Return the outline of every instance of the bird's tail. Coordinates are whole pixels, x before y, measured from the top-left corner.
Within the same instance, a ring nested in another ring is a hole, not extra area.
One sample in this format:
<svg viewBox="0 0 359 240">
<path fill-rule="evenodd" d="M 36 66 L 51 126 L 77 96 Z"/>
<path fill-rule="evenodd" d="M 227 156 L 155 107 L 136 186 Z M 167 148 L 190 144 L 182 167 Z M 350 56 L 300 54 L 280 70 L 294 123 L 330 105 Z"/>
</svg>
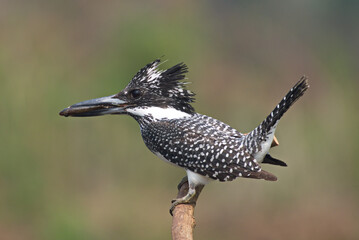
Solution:
<svg viewBox="0 0 359 240">
<path fill-rule="evenodd" d="M 268 152 L 274 137 L 274 133 L 279 120 L 283 115 L 293 104 L 296 101 L 300 98 L 309 87 L 307 78 L 304 75 L 286 95 L 281 101 L 267 117 L 261 124 L 247 135 L 246 136 L 246 140 L 248 145 L 252 146 L 250 150 L 254 155 L 258 162 L 263 161 L 264 157 Z"/>
<path fill-rule="evenodd" d="M 267 117 L 259 126 L 264 133 L 268 133 L 271 132 L 272 128 L 275 127 L 278 122 L 285 112 L 300 98 L 309 87 L 308 81 L 307 77 L 303 76 L 291 89 L 281 101 Z"/>
</svg>

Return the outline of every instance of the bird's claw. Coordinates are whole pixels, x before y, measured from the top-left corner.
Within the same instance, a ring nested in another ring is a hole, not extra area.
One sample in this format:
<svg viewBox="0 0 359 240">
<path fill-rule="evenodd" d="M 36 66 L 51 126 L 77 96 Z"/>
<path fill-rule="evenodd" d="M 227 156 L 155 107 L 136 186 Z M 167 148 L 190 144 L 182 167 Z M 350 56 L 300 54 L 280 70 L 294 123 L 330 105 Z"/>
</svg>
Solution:
<svg viewBox="0 0 359 240">
<path fill-rule="evenodd" d="M 173 212 L 176 206 L 180 204 L 187 204 L 191 203 L 188 201 L 186 201 L 181 198 L 179 199 L 174 199 L 170 202 L 172 203 L 170 208 L 169 211 L 171 215 L 172 216 L 173 216 Z"/>
<path fill-rule="evenodd" d="M 169 210 L 170 215 L 173 216 L 173 213 L 174 209 L 178 204 L 177 202 L 177 205 L 175 200 L 170 201 L 172 202 L 172 204 Z"/>
</svg>

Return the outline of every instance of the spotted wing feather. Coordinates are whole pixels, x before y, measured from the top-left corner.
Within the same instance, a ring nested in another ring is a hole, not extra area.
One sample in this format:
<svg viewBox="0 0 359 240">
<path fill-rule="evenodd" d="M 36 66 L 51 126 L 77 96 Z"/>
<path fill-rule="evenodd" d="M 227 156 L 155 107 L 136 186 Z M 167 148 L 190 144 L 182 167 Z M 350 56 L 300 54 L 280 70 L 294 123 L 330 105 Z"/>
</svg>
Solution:
<svg viewBox="0 0 359 240">
<path fill-rule="evenodd" d="M 260 166 L 253 156 L 250 155 L 249 152 L 243 144 L 243 135 L 229 126 L 215 119 L 200 114 L 196 114 L 192 117 L 188 118 L 152 122 L 150 127 L 142 130 L 142 136 L 148 148 L 153 152 L 162 156 L 166 160 L 179 166 L 208 177 L 222 181 L 229 181 L 239 177 L 245 177 L 272 180 L 276 179 L 274 175 L 261 170 Z"/>
</svg>

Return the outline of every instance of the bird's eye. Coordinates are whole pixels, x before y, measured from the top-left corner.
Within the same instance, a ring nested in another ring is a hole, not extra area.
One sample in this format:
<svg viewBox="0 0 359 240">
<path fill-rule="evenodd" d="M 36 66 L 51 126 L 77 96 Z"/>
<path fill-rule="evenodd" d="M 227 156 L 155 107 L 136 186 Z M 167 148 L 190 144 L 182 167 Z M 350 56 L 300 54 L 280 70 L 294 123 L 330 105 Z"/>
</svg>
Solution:
<svg viewBox="0 0 359 240">
<path fill-rule="evenodd" d="M 129 93 L 132 98 L 137 99 L 142 96 L 142 94 L 141 90 L 137 89 L 133 89 L 135 90 L 131 90 L 130 93 Z"/>
</svg>

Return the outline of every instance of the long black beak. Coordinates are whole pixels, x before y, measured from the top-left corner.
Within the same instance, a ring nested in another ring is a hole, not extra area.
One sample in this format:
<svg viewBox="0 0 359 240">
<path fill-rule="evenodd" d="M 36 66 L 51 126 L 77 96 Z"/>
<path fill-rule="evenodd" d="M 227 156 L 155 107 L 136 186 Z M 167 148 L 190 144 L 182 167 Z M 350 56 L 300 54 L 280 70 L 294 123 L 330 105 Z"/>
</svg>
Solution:
<svg viewBox="0 0 359 240">
<path fill-rule="evenodd" d="M 125 109 L 128 105 L 126 102 L 115 97 L 116 95 L 109 96 L 90 100 L 89 100 L 78 103 L 75 104 L 66 108 L 59 113 L 62 116 L 69 117 L 67 116 L 78 117 L 83 117 L 96 116 L 108 114 L 122 114 L 126 112 Z"/>
</svg>

